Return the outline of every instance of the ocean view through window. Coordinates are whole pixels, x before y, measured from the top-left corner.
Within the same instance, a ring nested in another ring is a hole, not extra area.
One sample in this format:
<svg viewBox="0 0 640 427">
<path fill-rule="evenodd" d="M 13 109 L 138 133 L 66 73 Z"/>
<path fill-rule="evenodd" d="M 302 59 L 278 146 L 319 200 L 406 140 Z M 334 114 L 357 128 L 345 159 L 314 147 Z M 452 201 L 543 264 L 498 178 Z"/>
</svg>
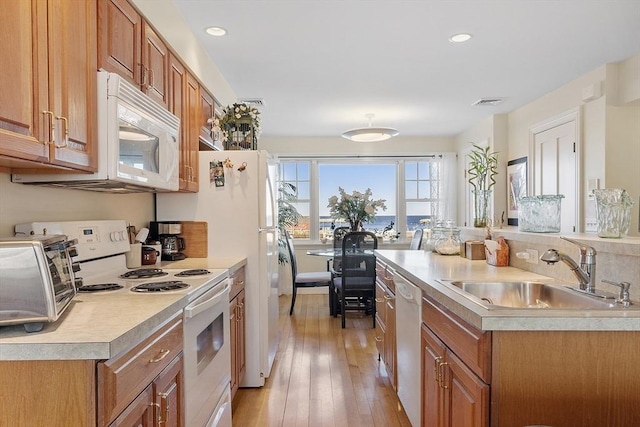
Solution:
<svg viewBox="0 0 640 427">
<path fill-rule="evenodd" d="M 279 180 L 296 186 L 297 200 L 294 204 L 303 217 L 298 225 L 288 231 L 296 239 L 307 239 L 312 242 L 330 240 L 335 227 L 349 226 L 349 222 L 336 220 L 330 217 L 328 203 L 330 197 L 338 195 L 338 188 L 342 187 L 349 194 L 354 191 L 365 192 L 367 188 L 371 189 L 373 199 L 384 199 L 387 209 L 378 211 L 373 221 L 363 223 L 363 228 L 376 234 L 385 240 L 392 240 L 408 241 L 416 229 L 428 227 L 443 209 L 440 196 L 443 178 L 441 160 L 441 156 L 423 156 L 417 157 L 337 158 L 300 159 L 292 158 L 280 159 L 280 169 Z"/>
</svg>

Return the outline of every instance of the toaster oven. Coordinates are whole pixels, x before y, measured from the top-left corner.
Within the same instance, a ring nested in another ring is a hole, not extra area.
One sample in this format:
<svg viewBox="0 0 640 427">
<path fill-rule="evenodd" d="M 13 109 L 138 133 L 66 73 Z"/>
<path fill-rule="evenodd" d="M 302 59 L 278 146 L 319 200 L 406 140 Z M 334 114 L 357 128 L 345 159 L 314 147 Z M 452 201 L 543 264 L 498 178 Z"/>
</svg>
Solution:
<svg viewBox="0 0 640 427">
<path fill-rule="evenodd" d="M 56 321 L 67 307 L 76 293 L 74 272 L 79 268 L 71 260 L 76 254 L 74 245 L 77 240 L 68 240 L 66 235 L 32 235 L 18 237 L 4 238 L 0 240 L 0 326 L 22 324 L 27 332 L 36 332 L 42 330 L 44 323 Z"/>
</svg>

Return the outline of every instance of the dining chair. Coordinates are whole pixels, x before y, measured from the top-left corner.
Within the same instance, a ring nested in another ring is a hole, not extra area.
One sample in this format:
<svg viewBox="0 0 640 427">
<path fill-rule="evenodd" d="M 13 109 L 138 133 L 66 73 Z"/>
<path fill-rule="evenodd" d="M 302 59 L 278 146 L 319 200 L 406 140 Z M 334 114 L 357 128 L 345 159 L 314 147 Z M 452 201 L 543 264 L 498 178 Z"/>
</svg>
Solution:
<svg viewBox="0 0 640 427">
<path fill-rule="evenodd" d="M 301 273 L 297 273 L 297 261 L 294 248 L 293 241 L 288 231 L 285 230 L 285 236 L 289 254 L 292 276 L 293 285 L 291 306 L 289 314 L 292 316 L 296 300 L 297 292 L 298 287 L 304 288 L 328 286 L 332 285 L 332 275 L 330 271 L 305 272 Z M 332 315 L 334 310 L 333 301 L 333 296 L 330 289 L 329 296 L 330 314 Z"/>
<path fill-rule="evenodd" d="M 420 250 L 422 245 L 423 233 L 423 229 L 416 229 L 414 232 L 409 248 L 411 250 Z"/>
<path fill-rule="evenodd" d="M 372 324 L 375 329 L 375 284 L 376 274 L 375 265 L 376 261 L 373 252 L 377 247 L 377 238 L 374 233 L 365 231 L 349 232 L 342 238 L 341 259 L 341 268 L 339 276 L 333 275 L 333 285 L 337 301 L 336 314 L 339 310 L 342 317 L 342 328 L 346 328 L 346 315 L 347 311 L 359 310 L 372 315 Z"/>
</svg>

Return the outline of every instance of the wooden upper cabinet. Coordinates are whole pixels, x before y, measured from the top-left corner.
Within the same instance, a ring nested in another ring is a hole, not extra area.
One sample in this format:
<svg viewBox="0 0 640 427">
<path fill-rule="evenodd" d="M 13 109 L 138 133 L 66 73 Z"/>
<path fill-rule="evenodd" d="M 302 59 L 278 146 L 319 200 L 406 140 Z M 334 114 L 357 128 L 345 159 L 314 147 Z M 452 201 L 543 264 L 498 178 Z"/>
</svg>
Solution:
<svg viewBox="0 0 640 427">
<path fill-rule="evenodd" d="M 0 93 L 12 102 L 0 102 L 0 166 L 12 168 L 66 168 L 95 172 L 97 159 L 96 106 L 96 4 L 92 2 L 79 2 L 71 0 L 26 1 L 20 0 L 11 0 L 3 3 L 3 12 L 0 17 L 3 30 L 0 36 L 0 52 L 5 59 L 0 66 Z"/>
<path fill-rule="evenodd" d="M 151 98 L 168 107 L 169 53 L 169 48 L 153 29 L 135 9 L 125 0 L 98 0 L 98 67 L 119 74 L 148 94 Z"/>
<path fill-rule="evenodd" d="M 141 52 L 142 48 L 142 18 L 132 6 L 125 0 L 98 0 L 98 67 L 118 74 L 134 85 L 140 85 L 141 80 L 142 60 Z"/>
<path fill-rule="evenodd" d="M 143 78 L 142 90 L 159 103 L 168 106 L 168 101 L 167 97 L 168 79 L 169 51 L 167 46 L 151 27 L 143 21 L 143 35 L 144 33 L 142 56 L 143 71 L 145 74 Z"/>
<path fill-rule="evenodd" d="M 183 125 L 186 130 L 185 137 L 181 142 L 181 164 L 185 171 L 184 180 L 180 182 L 180 191 L 197 192 L 199 189 L 199 177 L 198 164 L 199 158 L 198 154 L 199 146 L 199 139 L 198 141 L 200 123 L 199 118 L 201 117 L 200 108 L 200 97 L 201 89 L 197 80 L 191 75 L 187 73 L 186 100 L 188 111 L 188 117 Z"/>
<path fill-rule="evenodd" d="M 214 117 L 215 111 L 215 101 L 213 96 L 203 88 L 200 89 L 200 103 L 201 113 L 199 121 L 199 134 L 200 140 L 208 146 L 213 147 L 214 143 L 211 130 L 212 124 L 208 122 L 209 119 Z"/>
</svg>

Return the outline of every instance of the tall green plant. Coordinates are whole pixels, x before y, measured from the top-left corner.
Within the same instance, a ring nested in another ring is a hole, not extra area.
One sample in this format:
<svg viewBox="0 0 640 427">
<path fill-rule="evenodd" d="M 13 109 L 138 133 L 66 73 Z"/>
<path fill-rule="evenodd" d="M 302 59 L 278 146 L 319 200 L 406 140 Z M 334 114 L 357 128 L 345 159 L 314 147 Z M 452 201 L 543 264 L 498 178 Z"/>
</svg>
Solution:
<svg viewBox="0 0 640 427">
<path fill-rule="evenodd" d="M 295 227 L 298 223 L 302 216 L 298 211 L 294 203 L 297 201 L 297 189 L 293 184 L 285 182 L 281 182 L 278 188 L 278 197 L 277 201 L 278 209 L 278 223 L 279 233 L 278 244 L 279 248 L 278 259 L 279 264 L 285 264 L 289 262 L 286 239 L 284 233 L 287 228 Z"/>
<path fill-rule="evenodd" d="M 472 143 L 474 149 L 468 154 L 469 160 L 468 181 L 475 191 L 482 191 L 489 190 L 494 186 L 496 182 L 494 177 L 498 174 L 498 161 L 497 152 L 489 152 L 489 147 L 484 148 Z"/>
</svg>

